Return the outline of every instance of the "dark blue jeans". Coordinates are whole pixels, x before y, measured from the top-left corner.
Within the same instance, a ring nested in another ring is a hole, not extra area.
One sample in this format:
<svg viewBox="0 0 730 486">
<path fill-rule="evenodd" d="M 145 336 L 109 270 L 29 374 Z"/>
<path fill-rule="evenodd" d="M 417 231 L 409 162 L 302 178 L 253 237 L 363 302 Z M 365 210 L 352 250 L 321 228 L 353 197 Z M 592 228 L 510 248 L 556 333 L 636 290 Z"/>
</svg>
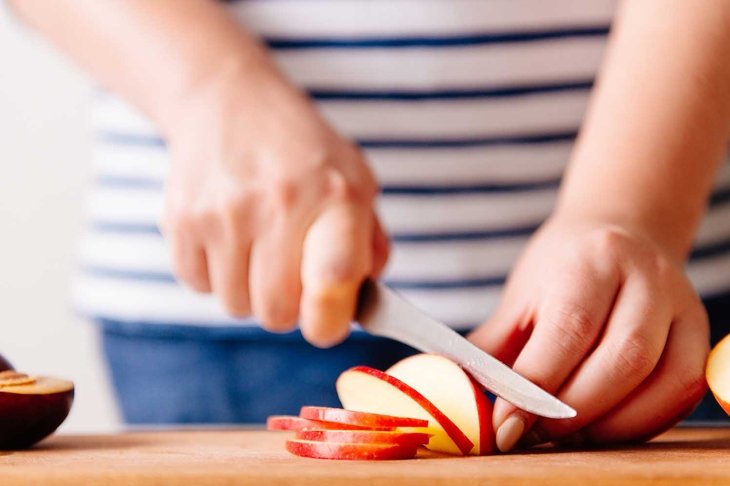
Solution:
<svg viewBox="0 0 730 486">
<path fill-rule="evenodd" d="M 315 348 L 303 341 L 299 333 L 284 335 L 269 334 L 257 329 L 190 329 L 179 326 L 162 326 L 101 321 L 104 352 L 124 419 L 130 424 L 171 423 L 261 423 L 270 414 L 296 414 L 302 405 L 339 406 L 334 384 L 340 372 L 352 366 L 367 365 L 383 369 L 416 351 L 406 346 L 389 340 L 376 338 L 359 333 L 340 346 L 324 350 Z M 713 326 L 713 344 L 727 333 L 730 320 L 730 296 L 704 301 Z M 728 420 L 727 416 L 709 394 L 689 420 Z"/>
<path fill-rule="evenodd" d="M 257 329 L 247 333 L 233 330 L 202 331 L 197 329 L 187 330 L 165 326 L 159 327 L 102 321 L 104 351 L 124 420 L 131 424 L 170 423 L 262 423 L 271 414 L 298 414 L 301 405 L 340 406 L 335 389 L 335 382 L 339 374 L 347 368 L 363 364 L 382 369 L 415 352 L 412 348 L 392 341 L 361 335 L 331 349 L 318 349 L 306 343 L 298 332 L 288 335 L 272 335 Z"/>
</svg>

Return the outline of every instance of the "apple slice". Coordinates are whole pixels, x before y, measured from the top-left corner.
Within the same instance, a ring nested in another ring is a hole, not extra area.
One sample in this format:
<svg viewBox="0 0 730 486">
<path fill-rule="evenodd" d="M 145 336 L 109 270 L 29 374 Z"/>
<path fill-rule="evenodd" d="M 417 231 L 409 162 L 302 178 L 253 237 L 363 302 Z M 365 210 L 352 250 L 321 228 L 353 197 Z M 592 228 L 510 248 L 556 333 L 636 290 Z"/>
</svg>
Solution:
<svg viewBox="0 0 730 486">
<path fill-rule="evenodd" d="M 416 457 L 418 445 L 386 444 L 322 442 L 296 439 L 286 441 L 286 447 L 289 452 L 298 456 L 311 458 L 345 460 L 385 460 L 410 459 Z"/>
<path fill-rule="evenodd" d="M 433 354 L 418 354 L 401 360 L 386 371 L 390 375 L 406 383 L 423 395 L 455 423 L 475 445 L 470 453 L 474 455 L 484 455 L 494 453 L 496 445 L 492 424 L 492 404 L 473 380 L 462 368 L 448 358 Z"/>
<path fill-rule="evenodd" d="M 267 418 L 267 429 L 279 431 L 298 430 L 305 428 L 326 429 L 349 430 L 389 431 L 393 431 L 396 427 L 376 427 L 315 420 L 311 420 L 296 416 L 281 415 L 279 416 L 271 416 Z"/>
<path fill-rule="evenodd" d="M 432 435 L 427 448 L 432 450 L 454 454 L 467 455 L 475 445 L 455 423 L 429 400 L 413 388 L 402 381 L 382 371 L 365 366 L 357 366 L 342 373 L 337 380 L 336 387 L 339 398 L 345 408 L 349 410 L 382 414 L 388 414 L 425 419 L 429 422 L 425 431 Z"/>
<path fill-rule="evenodd" d="M 311 420 L 321 421 L 360 426 L 369 428 L 378 427 L 424 427 L 428 426 L 428 420 L 417 418 L 396 416 L 326 407 L 304 406 L 300 412 L 300 417 Z"/>
<path fill-rule="evenodd" d="M 709 355 L 706 367 L 706 379 L 709 387 L 721 407 L 730 415 L 730 334 L 719 342 L 713 349 Z"/>
<path fill-rule="evenodd" d="M 297 431 L 296 438 L 304 440 L 313 441 L 356 444 L 357 443 L 398 444 L 406 446 L 418 446 L 428 444 L 430 437 L 428 433 L 415 432 L 383 431 L 359 430 L 339 430 L 323 429 L 305 428 Z"/>
</svg>

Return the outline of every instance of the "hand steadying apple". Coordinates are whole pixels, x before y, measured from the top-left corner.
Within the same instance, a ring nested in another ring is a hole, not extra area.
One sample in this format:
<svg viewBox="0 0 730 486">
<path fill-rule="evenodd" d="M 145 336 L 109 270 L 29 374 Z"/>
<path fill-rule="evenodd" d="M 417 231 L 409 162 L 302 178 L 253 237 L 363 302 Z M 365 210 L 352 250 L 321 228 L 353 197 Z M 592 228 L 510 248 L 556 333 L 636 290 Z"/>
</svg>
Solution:
<svg viewBox="0 0 730 486">
<path fill-rule="evenodd" d="M 501 399 L 496 402 L 493 420 L 501 450 L 510 450 L 524 432 L 531 429 L 522 445 L 527 446 L 554 440 L 563 440 L 573 444 L 614 442 L 647 437 L 662 431 L 690 412 L 705 392 L 703 368 L 708 348 L 709 328 L 702 304 L 683 272 L 680 263 L 669 258 L 649 240 L 619 228 L 567 221 L 556 217 L 543 227 L 533 240 L 513 271 L 500 306 L 486 325 L 474 332 L 470 338 L 477 344 L 577 410 L 577 417 L 566 420 L 539 419 L 517 409 Z"/>
<path fill-rule="evenodd" d="M 730 37 L 726 24 L 730 11 L 702 10 L 682 2 L 623 2 L 614 26 L 608 52 L 552 217 L 535 235 L 510 276 L 501 304 L 487 324 L 472 335 L 472 339 L 578 410 L 577 418 L 563 421 L 539 420 L 521 443 L 526 445 L 557 439 L 577 443 L 641 440 L 661 431 L 692 410 L 706 389 L 703 368 L 709 346 L 707 316 L 682 267 L 689 253 L 719 165 L 726 151 L 730 125 L 730 68 L 718 53 L 726 52 Z M 495 407 L 494 421 L 500 450 L 511 449 L 536 420 L 500 401 Z"/>
</svg>

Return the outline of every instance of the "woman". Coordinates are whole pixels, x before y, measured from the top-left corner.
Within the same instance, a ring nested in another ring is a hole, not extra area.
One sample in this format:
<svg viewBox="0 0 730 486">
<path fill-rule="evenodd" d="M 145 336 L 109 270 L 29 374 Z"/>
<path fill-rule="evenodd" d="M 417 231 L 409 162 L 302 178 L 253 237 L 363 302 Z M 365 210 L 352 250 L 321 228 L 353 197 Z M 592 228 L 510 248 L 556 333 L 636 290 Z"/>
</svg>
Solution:
<svg viewBox="0 0 730 486">
<path fill-rule="evenodd" d="M 617 11 L 606 58 L 602 60 L 614 2 L 445 0 L 241 1 L 220 5 L 210 0 L 92 1 L 10 1 L 18 13 L 135 109 L 106 94 L 100 96 L 96 122 L 98 179 L 90 203 L 91 217 L 78 292 L 82 308 L 102 324 L 107 357 L 127 421 L 260 421 L 266 414 L 291 412 L 304 402 L 331 403 L 333 378 L 350 363 L 384 366 L 412 350 L 356 333 L 344 344 L 321 352 L 305 345 L 332 346 L 347 337 L 359 284 L 365 276 L 379 274 L 388 257 L 387 232 L 394 245 L 385 280 L 426 311 L 466 333 L 480 346 L 579 410 L 578 418 L 566 421 L 538 420 L 498 400 L 494 418 L 501 450 L 553 440 L 600 443 L 648 438 L 686 416 L 706 392 L 702 371 L 708 348 L 708 320 L 698 294 L 704 296 L 718 335 L 730 287 L 726 168 L 711 192 L 726 146 L 730 107 L 728 55 L 730 6 L 654 0 L 627 2 Z M 258 330 L 289 331 L 298 323 L 301 334 L 274 336 Z M 594 76 L 602 62 L 601 76 L 584 115 Z M 196 292 L 216 294 L 217 301 L 177 286 L 175 278 Z M 709 199 L 710 214 L 699 224 Z"/>
</svg>

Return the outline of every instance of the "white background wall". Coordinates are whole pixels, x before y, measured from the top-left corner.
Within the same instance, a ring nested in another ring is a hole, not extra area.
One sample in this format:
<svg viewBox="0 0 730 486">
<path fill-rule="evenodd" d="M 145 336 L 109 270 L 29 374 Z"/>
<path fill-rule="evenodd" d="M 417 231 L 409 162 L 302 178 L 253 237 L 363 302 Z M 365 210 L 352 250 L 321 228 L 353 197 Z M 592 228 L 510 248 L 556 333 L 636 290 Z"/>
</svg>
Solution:
<svg viewBox="0 0 730 486">
<path fill-rule="evenodd" d="M 20 370 L 41 374 L 51 374 L 72 379 L 76 384 L 76 400 L 71 415 L 61 430 L 65 432 L 105 431 L 115 428 L 119 423 L 98 352 L 94 326 L 73 315 L 68 302 L 69 281 L 74 267 L 75 240 L 82 226 L 84 190 L 89 173 L 90 152 L 88 115 L 91 84 L 73 65 L 36 35 L 19 26 L 0 10 L 0 352 Z"/>
</svg>

